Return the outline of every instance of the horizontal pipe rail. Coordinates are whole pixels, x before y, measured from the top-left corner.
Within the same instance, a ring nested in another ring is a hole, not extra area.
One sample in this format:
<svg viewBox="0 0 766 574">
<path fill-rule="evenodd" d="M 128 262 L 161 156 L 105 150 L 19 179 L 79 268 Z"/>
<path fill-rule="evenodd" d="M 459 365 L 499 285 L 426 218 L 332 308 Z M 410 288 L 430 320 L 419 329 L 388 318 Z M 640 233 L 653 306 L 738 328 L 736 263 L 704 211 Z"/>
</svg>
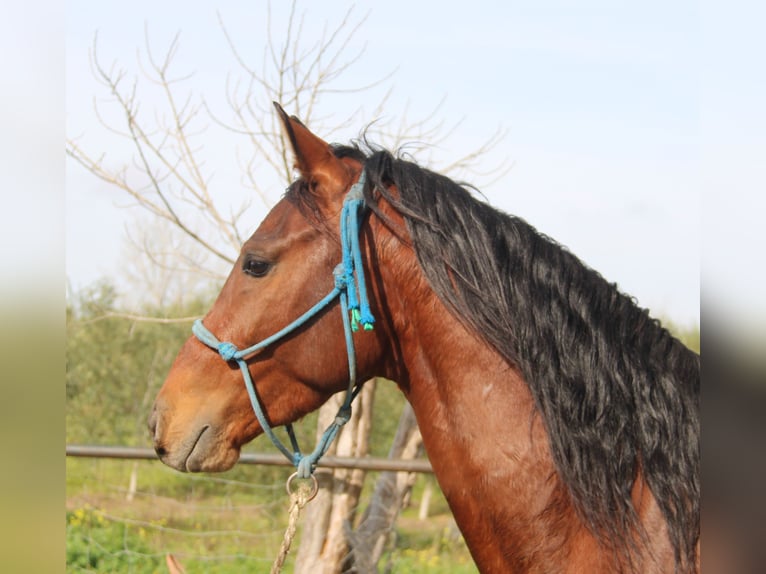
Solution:
<svg viewBox="0 0 766 574">
<path fill-rule="evenodd" d="M 358 469 L 370 471 L 383 471 L 433 473 L 431 465 L 427 460 L 413 460 L 391 459 L 379 457 L 370 457 L 358 458 L 327 455 L 320 459 L 318 467 L 335 468 Z M 147 448 L 116 446 L 66 445 L 66 456 L 72 457 L 159 460 L 153 449 Z M 245 464 L 288 466 L 293 466 L 283 455 L 275 453 L 242 453 L 238 462 Z"/>
</svg>

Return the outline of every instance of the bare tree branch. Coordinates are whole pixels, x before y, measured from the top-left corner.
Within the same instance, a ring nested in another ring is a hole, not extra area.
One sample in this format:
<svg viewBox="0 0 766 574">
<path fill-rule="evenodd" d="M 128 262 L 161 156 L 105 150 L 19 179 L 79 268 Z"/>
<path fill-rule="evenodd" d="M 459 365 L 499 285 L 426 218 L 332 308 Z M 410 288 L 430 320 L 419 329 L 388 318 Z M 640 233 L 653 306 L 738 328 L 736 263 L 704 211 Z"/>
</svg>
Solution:
<svg viewBox="0 0 766 574">
<path fill-rule="evenodd" d="M 105 311 L 102 315 L 89 319 L 83 321 L 83 323 L 91 323 L 111 318 L 116 318 L 125 319 L 138 322 L 165 324 L 190 323 L 202 317 L 202 315 L 175 318 L 163 317 L 157 317 L 142 315 L 121 312 Z"/>
<path fill-rule="evenodd" d="M 138 118 L 139 107 L 136 100 L 137 80 L 124 92 L 121 85 L 126 73 L 115 70 L 114 65 L 108 71 L 98 61 L 96 36 L 91 57 L 91 65 L 97 79 L 107 88 L 124 115 L 127 131 L 116 130 L 99 115 L 100 122 L 114 133 L 128 137 L 134 145 L 138 169 L 148 180 L 148 184 L 140 187 L 128 183 L 127 168 L 109 169 L 105 167 L 103 154 L 97 159 L 91 157 L 73 140 L 69 139 L 67 143 L 67 154 L 102 180 L 121 189 L 136 201 L 138 205 L 154 215 L 172 223 L 207 251 L 231 265 L 234 259 L 220 250 L 194 230 L 176 208 L 177 203 L 168 196 L 171 186 L 161 184 L 170 179 L 194 197 L 192 204 L 217 223 L 216 229 L 228 238 L 234 249 L 238 248 L 237 235 L 230 230 L 216 208 L 200 170 L 200 164 L 189 144 L 186 130 L 188 124 L 197 113 L 196 107 L 190 111 L 187 103 L 182 109 L 177 106 L 171 85 L 183 79 L 170 79 L 167 74 L 177 47 L 177 35 L 166 54 L 162 64 L 157 64 L 149 50 L 149 58 L 156 76 L 156 82 L 163 87 L 174 122 L 173 129 L 156 129 L 152 132 L 145 130 Z M 179 143 L 174 156 L 168 156 L 166 143 L 173 138 Z M 190 181 L 178 167 L 183 166 L 194 178 Z M 153 142 L 152 135 L 161 134 L 159 143 Z M 155 161 L 165 168 L 164 173 L 155 166 Z"/>
</svg>

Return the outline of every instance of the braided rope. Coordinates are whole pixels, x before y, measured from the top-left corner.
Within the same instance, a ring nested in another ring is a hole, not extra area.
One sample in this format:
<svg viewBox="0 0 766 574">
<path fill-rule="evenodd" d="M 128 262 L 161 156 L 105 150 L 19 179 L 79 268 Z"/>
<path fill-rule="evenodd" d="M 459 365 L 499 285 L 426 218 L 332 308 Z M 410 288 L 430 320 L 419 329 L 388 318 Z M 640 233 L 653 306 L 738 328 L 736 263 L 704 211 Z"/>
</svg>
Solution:
<svg viewBox="0 0 766 574">
<path fill-rule="evenodd" d="M 285 531 L 279 551 L 271 569 L 270 574 L 279 574 L 281 571 L 290 549 L 293 540 L 297 532 L 297 527 L 301 512 L 305 505 L 313 499 L 317 492 L 317 483 L 315 478 L 312 474 L 313 483 L 310 481 L 305 481 L 297 487 L 294 492 L 290 490 L 292 479 L 296 477 L 297 473 L 291 476 L 287 482 L 287 487 L 290 497 L 291 503 L 288 513 L 288 525 Z"/>
</svg>

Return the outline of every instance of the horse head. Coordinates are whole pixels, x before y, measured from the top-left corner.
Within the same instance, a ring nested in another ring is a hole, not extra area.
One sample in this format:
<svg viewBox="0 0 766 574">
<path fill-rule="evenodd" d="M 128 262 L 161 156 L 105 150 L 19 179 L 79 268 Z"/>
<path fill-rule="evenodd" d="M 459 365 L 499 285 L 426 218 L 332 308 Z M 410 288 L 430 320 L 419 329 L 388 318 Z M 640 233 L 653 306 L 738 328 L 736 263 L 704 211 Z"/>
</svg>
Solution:
<svg viewBox="0 0 766 574">
<path fill-rule="evenodd" d="M 339 233 L 340 217 L 348 190 L 359 177 L 363 166 L 357 157 L 338 157 L 330 146 L 276 105 L 300 175 L 244 245 L 215 303 L 202 321 L 206 332 L 229 344 L 229 349 L 244 349 L 277 333 L 332 291 L 337 281 L 333 272 L 342 259 Z M 183 345 L 156 399 L 149 423 L 156 450 L 163 462 L 181 471 L 223 471 L 236 464 L 241 447 L 265 430 L 257 418 L 237 364 L 192 336 Z M 343 321 L 337 298 L 293 331 L 242 361 L 242 366 L 248 370 L 256 396 L 270 427 L 290 423 L 321 406 L 331 395 L 346 388 L 350 381 Z M 364 381 L 383 354 L 383 329 L 353 335 L 359 380 Z M 362 236 L 360 249 L 370 249 Z"/>
</svg>

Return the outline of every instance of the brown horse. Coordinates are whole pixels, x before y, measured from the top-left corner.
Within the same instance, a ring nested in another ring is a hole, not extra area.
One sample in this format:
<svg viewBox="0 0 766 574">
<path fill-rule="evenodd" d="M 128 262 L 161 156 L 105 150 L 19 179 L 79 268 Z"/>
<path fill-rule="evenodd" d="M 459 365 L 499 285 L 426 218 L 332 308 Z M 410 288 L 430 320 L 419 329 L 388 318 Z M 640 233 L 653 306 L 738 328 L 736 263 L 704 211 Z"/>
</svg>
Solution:
<svg viewBox="0 0 766 574">
<path fill-rule="evenodd" d="M 699 568 L 699 356 L 688 350 L 644 310 L 563 248 L 520 219 L 495 211 L 453 181 L 383 151 L 327 144 L 276 105 L 301 174 L 242 248 L 240 255 L 215 304 L 202 321 L 207 331 L 236 350 L 263 340 L 296 319 L 335 288 L 334 268 L 345 259 L 339 233 L 345 197 L 363 173 L 364 214 L 359 231 L 359 253 L 375 329 L 352 332 L 358 382 L 378 375 L 396 382 L 414 409 L 434 471 L 479 569 L 487 573 L 697 572 Z M 336 298 L 289 333 L 250 356 L 217 353 L 192 336 L 182 348 L 155 403 L 149 423 L 156 449 L 164 463 L 182 471 L 224 471 L 237 462 L 241 446 L 263 432 L 241 377 L 246 370 L 268 426 L 285 425 L 314 410 L 348 385 L 349 369 L 345 337 L 348 309 Z"/>
</svg>

